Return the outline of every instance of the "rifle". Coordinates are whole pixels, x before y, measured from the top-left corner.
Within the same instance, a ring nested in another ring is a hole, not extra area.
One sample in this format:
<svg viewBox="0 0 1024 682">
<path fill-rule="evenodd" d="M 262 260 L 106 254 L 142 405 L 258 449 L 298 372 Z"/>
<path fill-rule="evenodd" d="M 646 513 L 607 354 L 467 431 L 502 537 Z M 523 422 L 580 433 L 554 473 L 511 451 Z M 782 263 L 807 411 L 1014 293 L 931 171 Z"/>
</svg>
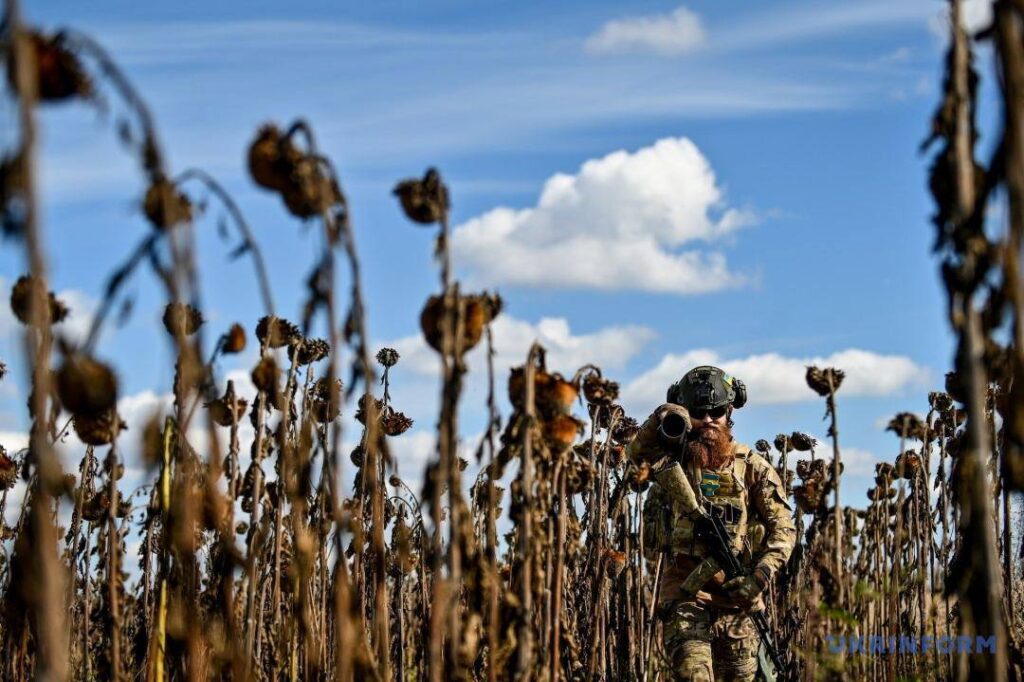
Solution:
<svg viewBox="0 0 1024 682">
<path fill-rule="evenodd" d="M 699 502 L 686 476 L 678 462 L 673 463 L 655 474 L 654 478 L 666 491 L 672 499 L 680 504 L 684 512 L 694 520 L 697 532 L 710 548 L 711 556 L 704 559 L 683 583 L 683 590 L 694 593 L 719 569 L 724 570 L 727 581 L 744 574 L 743 567 L 732 545 L 719 511 L 712 504 L 704 505 Z M 772 638 L 768 622 L 763 611 L 759 610 L 749 613 L 757 631 L 762 645 L 775 669 L 786 677 L 786 668 L 780 658 Z"/>
</svg>

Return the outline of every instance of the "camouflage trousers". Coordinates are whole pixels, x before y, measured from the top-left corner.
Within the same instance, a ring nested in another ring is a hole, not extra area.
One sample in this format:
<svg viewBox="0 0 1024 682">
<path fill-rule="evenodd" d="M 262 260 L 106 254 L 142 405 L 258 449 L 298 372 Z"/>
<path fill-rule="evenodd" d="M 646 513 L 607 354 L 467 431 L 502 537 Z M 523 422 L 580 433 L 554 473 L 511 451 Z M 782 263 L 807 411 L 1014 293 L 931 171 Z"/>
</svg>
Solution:
<svg viewBox="0 0 1024 682">
<path fill-rule="evenodd" d="M 759 640 L 755 626 L 749 616 L 740 612 L 719 609 L 709 604 L 701 605 L 694 601 L 673 603 L 666 611 L 664 625 L 664 641 L 676 680 L 688 682 L 713 682 L 717 680 L 748 682 L 754 680 L 757 670 L 757 656 Z"/>
</svg>

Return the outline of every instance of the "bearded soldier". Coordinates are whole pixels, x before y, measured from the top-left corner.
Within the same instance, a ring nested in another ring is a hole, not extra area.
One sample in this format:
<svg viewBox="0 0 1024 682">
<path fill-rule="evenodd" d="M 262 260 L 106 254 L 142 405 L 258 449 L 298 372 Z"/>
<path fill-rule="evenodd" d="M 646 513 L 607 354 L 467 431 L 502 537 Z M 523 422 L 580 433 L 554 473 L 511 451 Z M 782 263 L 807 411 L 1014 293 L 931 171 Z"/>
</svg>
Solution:
<svg viewBox="0 0 1024 682">
<path fill-rule="evenodd" d="M 750 614 L 763 608 L 762 593 L 791 554 L 796 538 L 792 510 L 777 472 L 762 456 L 732 439 L 732 411 L 743 406 L 747 398 L 744 384 L 714 366 L 695 367 L 667 390 L 667 401 L 648 418 L 626 452 L 634 462 L 645 462 L 653 467 L 655 483 L 644 506 L 644 542 L 648 560 L 657 561 L 660 553 L 663 559 L 657 611 L 663 619 L 665 646 L 678 679 L 695 681 L 753 680 L 757 671 L 759 639 Z M 699 501 L 719 515 L 746 572 L 728 581 L 717 563 L 707 560 L 711 550 L 698 529 L 694 514 L 686 514 L 674 494 L 673 476 L 685 476 Z"/>
</svg>

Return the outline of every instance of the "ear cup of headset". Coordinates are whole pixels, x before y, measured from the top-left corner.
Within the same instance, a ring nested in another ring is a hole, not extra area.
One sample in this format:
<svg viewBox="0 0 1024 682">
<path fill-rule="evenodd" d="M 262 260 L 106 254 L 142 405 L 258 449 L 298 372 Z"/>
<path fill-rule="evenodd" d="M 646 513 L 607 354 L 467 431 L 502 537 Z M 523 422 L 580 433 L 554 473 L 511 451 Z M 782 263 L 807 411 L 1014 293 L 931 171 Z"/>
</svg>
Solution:
<svg viewBox="0 0 1024 682">
<path fill-rule="evenodd" d="M 732 402 L 733 407 L 737 409 L 742 408 L 746 403 L 748 398 L 746 386 L 741 380 L 734 378 L 733 381 L 733 387 L 735 394 L 735 396 Z"/>
</svg>

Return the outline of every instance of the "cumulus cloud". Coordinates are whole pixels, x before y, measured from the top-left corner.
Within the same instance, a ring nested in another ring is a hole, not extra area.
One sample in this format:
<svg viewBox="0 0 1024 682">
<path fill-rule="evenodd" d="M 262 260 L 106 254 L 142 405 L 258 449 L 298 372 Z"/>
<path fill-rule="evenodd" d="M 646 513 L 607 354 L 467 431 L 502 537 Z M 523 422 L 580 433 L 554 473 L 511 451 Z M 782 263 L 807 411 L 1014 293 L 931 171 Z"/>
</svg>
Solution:
<svg viewBox="0 0 1024 682">
<path fill-rule="evenodd" d="M 703 46 L 706 41 L 706 34 L 700 16 L 683 6 L 667 14 L 623 18 L 610 21 L 586 40 L 585 47 L 589 52 L 598 53 L 648 51 L 666 55 L 677 55 L 693 51 Z"/>
<path fill-rule="evenodd" d="M 584 163 L 575 175 L 558 173 L 546 180 L 536 206 L 527 209 L 495 208 L 458 226 L 453 232 L 452 249 L 457 266 L 468 271 L 473 283 L 485 285 L 503 284 L 610 290 L 634 290 L 683 294 L 698 294 L 739 286 L 747 280 L 729 270 L 723 253 L 680 248 L 689 243 L 717 241 L 756 220 L 750 211 L 727 207 L 711 165 L 693 142 L 686 138 L 665 138 L 634 152 L 620 150 Z"/>
<path fill-rule="evenodd" d="M 961 4 L 961 24 L 966 31 L 973 34 L 986 28 L 990 25 L 993 19 L 993 0 L 964 0 Z M 932 16 L 929 21 L 929 27 L 933 33 L 941 39 L 945 40 L 949 38 L 950 15 L 948 8 L 944 8 L 942 11 Z"/>
<path fill-rule="evenodd" d="M 826 357 L 792 358 L 773 353 L 754 355 L 745 358 L 727 359 L 708 349 L 701 349 L 682 354 L 668 354 L 654 367 L 630 382 L 623 392 L 623 400 L 628 405 L 643 407 L 662 402 L 667 388 L 692 367 L 703 364 L 713 364 L 742 379 L 748 387 L 750 404 L 773 404 L 820 400 L 805 384 L 805 372 L 808 365 L 833 366 L 846 371 L 846 377 L 840 390 L 840 396 L 847 397 L 890 395 L 906 388 L 925 384 L 930 376 L 927 370 L 906 356 L 880 354 L 860 349 L 846 349 Z"/>
<path fill-rule="evenodd" d="M 843 465 L 843 476 L 873 476 L 875 472 L 875 464 L 883 460 L 873 452 L 864 448 L 841 445 L 840 450 L 840 461 Z M 832 444 L 827 438 L 820 436 L 814 436 L 818 442 L 814 450 L 815 459 L 825 459 L 831 461 L 832 457 Z M 788 459 L 790 468 L 795 469 L 795 461 L 812 459 L 811 452 L 796 452 L 789 453 Z"/>
<path fill-rule="evenodd" d="M 604 327 L 591 333 L 578 334 L 574 332 L 565 318 L 543 318 L 534 324 L 503 313 L 492 324 L 495 352 L 495 370 L 499 376 L 511 367 L 523 364 L 531 344 L 536 341 L 546 348 L 546 363 L 549 368 L 566 373 L 571 372 L 588 363 L 612 370 L 620 369 L 654 338 L 655 332 L 647 327 L 632 325 Z M 432 377 L 439 374 L 439 363 L 437 354 L 427 346 L 421 335 L 417 334 L 396 340 L 388 345 L 400 351 L 402 370 Z M 471 372 L 482 376 L 486 361 L 486 347 L 482 344 L 468 354 L 467 359 Z"/>
</svg>

